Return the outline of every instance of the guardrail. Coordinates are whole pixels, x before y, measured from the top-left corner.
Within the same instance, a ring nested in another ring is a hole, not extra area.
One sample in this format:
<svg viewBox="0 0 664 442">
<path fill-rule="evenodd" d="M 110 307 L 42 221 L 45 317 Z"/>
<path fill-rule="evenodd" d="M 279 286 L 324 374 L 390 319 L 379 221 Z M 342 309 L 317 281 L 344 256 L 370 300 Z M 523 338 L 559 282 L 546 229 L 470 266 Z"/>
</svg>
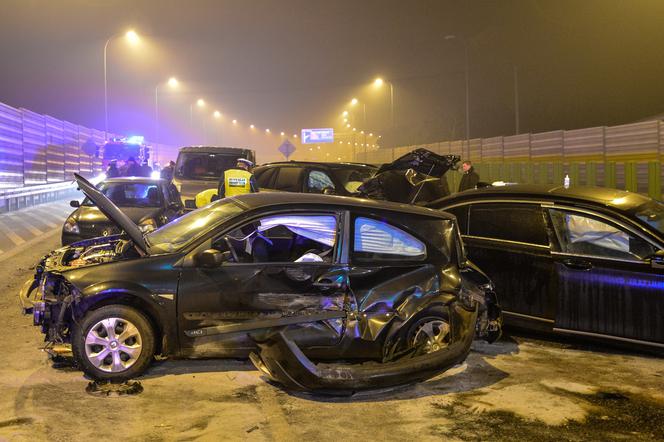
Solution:
<svg viewBox="0 0 664 442">
<path fill-rule="evenodd" d="M 48 202 L 64 199 L 68 197 L 80 196 L 77 190 L 77 187 L 73 181 L 62 182 L 0 190 L 0 213 L 3 213 Z"/>
</svg>

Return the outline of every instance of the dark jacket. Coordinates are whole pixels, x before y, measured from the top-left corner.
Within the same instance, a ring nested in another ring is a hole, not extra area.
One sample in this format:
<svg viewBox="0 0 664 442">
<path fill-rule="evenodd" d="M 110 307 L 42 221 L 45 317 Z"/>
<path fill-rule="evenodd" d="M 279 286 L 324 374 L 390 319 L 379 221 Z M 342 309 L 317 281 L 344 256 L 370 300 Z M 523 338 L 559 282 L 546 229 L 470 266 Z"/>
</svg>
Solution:
<svg viewBox="0 0 664 442">
<path fill-rule="evenodd" d="M 112 165 L 109 165 L 106 171 L 106 174 L 107 178 L 115 178 L 120 176 L 121 175 L 120 171 L 116 165 L 114 164 L 110 164 Z"/>
<path fill-rule="evenodd" d="M 174 172 L 173 167 L 169 166 L 165 166 L 161 171 L 160 174 L 161 178 L 166 180 L 168 181 L 172 181 Z"/>
<path fill-rule="evenodd" d="M 467 172 L 464 172 L 459 185 L 459 192 L 471 189 L 474 189 L 477 185 L 479 181 L 479 175 L 475 171 L 472 165 Z"/>
<path fill-rule="evenodd" d="M 134 163 L 127 165 L 123 175 L 129 177 L 134 176 L 141 176 L 141 172 L 140 167 L 138 164 Z"/>
</svg>

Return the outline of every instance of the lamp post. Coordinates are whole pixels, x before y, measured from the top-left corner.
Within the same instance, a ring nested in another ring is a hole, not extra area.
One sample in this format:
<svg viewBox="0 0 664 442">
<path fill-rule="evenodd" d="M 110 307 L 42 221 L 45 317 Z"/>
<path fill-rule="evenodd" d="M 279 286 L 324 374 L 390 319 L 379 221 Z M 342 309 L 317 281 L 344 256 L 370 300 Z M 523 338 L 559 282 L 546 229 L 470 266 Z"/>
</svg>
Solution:
<svg viewBox="0 0 664 442">
<path fill-rule="evenodd" d="M 374 86 L 378 88 L 382 87 L 385 82 L 387 82 L 390 88 L 390 114 L 391 126 L 393 129 L 394 125 L 394 87 L 392 82 L 385 80 L 381 77 L 377 77 L 373 82 Z"/>
<path fill-rule="evenodd" d="M 446 40 L 453 40 L 455 39 L 461 41 L 464 47 L 465 59 L 465 117 L 466 121 L 465 128 L 465 132 L 466 144 L 470 143 L 469 142 L 470 134 L 470 127 L 469 104 L 470 91 L 469 78 L 469 58 L 468 43 L 466 39 L 459 38 L 455 35 L 447 35 L 443 38 Z"/>
<path fill-rule="evenodd" d="M 158 83 L 155 87 L 155 139 L 156 149 L 158 149 L 159 141 L 159 88 L 161 84 Z M 179 84 L 178 80 L 174 77 L 170 77 L 168 81 L 167 80 L 167 85 L 172 89 L 177 88 Z"/>
<path fill-rule="evenodd" d="M 104 139 L 107 140 L 108 128 L 108 92 L 107 69 L 107 49 L 110 42 L 121 34 L 114 34 L 106 40 L 103 50 L 103 58 L 104 80 L 104 123 L 105 121 L 104 130 Z M 133 30 L 129 30 L 129 31 L 125 33 L 125 37 L 131 45 L 135 46 L 141 41 L 137 33 Z"/>
<path fill-rule="evenodd" d="M 206 103 L 204 99 L 200 98 L 194 103 L 190 103 L 190 130 L 193 134 L 193 109 L 194 105 L 201 109 L 205 107 Z"/>
</svg>

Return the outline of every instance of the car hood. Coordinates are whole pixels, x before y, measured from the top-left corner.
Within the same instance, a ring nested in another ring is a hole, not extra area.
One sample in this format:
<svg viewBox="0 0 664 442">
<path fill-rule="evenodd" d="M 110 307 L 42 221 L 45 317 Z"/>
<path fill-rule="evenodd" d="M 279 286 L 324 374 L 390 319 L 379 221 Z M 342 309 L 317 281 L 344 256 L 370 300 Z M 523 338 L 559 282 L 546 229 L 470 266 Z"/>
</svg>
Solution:
<svg viewBox="0 0 664 442">
<path fill-rule="evenodd" d="M 460 157 L 455 155 L 440 155 L 423 148 L 418 148 L 398 158 L 391 163 L 383 164 L 376 173 L 376 176 L 387 171 L 397 171 L 406 172 L 409 168 L 417 172 L 432 177 L 440 178 L 450 169 L 455 168 L 457 163 L 460 161 Z"/>
<path fill-rule="evenodd" d="M 137 248 L 147 255 L 148 248 L 144 237 L 138 226 L 128 215 L 124 213 L 108 198 L 104 195 L 86 179 L 78 174 L 74 174 L 80 190 L 92 201 L 105 216 L 117 225 L 120 229 L 124 230 L 134 243 Z"/>
<path fill-rule="evenodd" d="M 109 220 L 107 216 L 96 206 L 82 206 L 71 215 L 77 223 L 102 223 Z M 144 220 L 150 218 L 155 218 L 159 216 L 161 209 L 152 207 L 147 208 L 143 207 L 124 207 L 120 209 L 132 222 L 138 225 Z"/>
</svg>

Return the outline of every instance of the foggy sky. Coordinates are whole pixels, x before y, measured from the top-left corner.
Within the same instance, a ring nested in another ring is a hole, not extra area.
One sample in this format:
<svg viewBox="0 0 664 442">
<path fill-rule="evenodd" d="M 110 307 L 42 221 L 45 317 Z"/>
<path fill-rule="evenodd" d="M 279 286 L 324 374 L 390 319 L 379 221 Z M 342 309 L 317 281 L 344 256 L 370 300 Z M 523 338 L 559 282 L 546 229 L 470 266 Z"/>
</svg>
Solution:
<svg viewBox="0 0 664 442">
<path fill-rule="evenodd" d="M 144 37 L 140 48 L 129 48 L 121 38 L 110 41 L 108 54 L 110 128 L 113 132 L 154 134 L 154 85 L 176 74 L 184 89 L 177 93 L 162 92 L 162 140 L 176 145 L 199 141 L 201 120 L 195 120 L 193 133 L 189 125 L 189 104 L 201 95 L 224 113 L 244 123 L 294 133 L 305 127 L 324 127 L 340 123 L 336 118 L 353 95 L 367 104 L 367 129 L 385 134 L 385 144 L 412 144 L 464 137 L 464 41 L 469 47 L 471 138 L 514 134 L 514 66 L 518 67 L 522 132 L 575 128 L 626 123 L 664 112 L 664 0 L 493 1 L 307 0 L 186 1 L 0 0 L 0 101 L 103 130 L 103 80 L 102 49 L 107 38 L 133 28 Z M 396 131 L 390 132 L 389 95 L 366 87 L 378 74 L 394 83 Z"/>
</svg>

